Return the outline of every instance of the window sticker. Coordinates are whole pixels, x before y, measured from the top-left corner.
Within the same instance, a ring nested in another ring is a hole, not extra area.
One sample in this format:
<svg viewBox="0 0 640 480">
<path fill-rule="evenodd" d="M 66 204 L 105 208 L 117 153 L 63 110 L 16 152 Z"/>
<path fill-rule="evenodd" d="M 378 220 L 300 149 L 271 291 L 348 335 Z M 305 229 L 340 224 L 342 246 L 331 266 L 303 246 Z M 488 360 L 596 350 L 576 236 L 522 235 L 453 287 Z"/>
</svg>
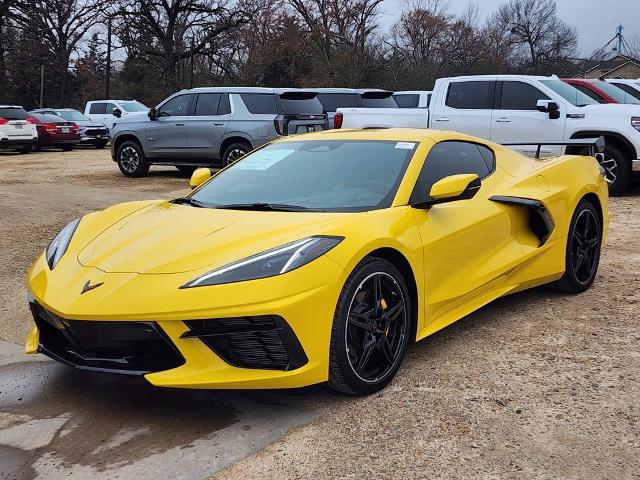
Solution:
<svg viewBox="0 0 640 480">
<path fill-rule="evenodd" d="M 402 149 L 411 150 L 415 147 L 415 143 L 411 142 L 397 142 L 395 146 L 396 149 Z"/>
<path fill-rule="evenodd" d="M 251 154 L 245 158 L 241 159 L 234 167 L 235 169 L 242 170 L 265 170 L 269 168 L 285 158 L 296 150 L 290 149 L 263 149 Z"/>
</svg>

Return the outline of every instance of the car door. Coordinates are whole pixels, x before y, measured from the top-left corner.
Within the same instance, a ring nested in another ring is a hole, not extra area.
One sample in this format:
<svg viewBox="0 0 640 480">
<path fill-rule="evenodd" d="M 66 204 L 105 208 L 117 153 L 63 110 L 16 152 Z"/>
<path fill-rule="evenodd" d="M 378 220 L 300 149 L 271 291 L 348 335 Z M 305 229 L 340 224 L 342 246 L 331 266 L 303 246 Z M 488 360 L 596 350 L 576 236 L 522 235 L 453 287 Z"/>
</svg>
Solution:
<svg viewBox="0 0 640 480">
<path fill-rule="evenodd" d="M 566 109 L 564 104 L 560 104 L 559 118 L 551 119 L 548 113 L 537 110 L 537 100 L 551 100 L 548 96 L 534 85 L 521 81 L 504 81 L 498 83 L 496 90 L 496 102 L 492 117 L 491 132 L 491 140 L 497 143 L 563 142 L 564 138 L 564 120 L 566 116 Z M 541 150 L 541 156 L 557 155 L 562 153 L 564 147 L 544 145 Z M 537 146 L 514 146 L 513 148 L 528 155 L 535 155 Z"/>
<path fill-rule="evenodd" d="M 504 173 L 495 169 L 495 154 L 486 146 L 470 142 L 446 141 L 437 144 L 430 150 L 412 194 L 411 204 L 428 199 L 432 184 L 447 176 L 466 173 L 477 173 L 481 180 L 481 187 L 471 199 L 454 201 L 434 205 L 426 210 L 415 209 L 415 213 L 424 248 L 425 312 L 428 323 L 441 321 L 445 324 L 446 314 L 484 295 L 498 295 L 505 275 L 523 258 L 523 248 L 513 234 L 515 229 L 508 211 L 488 198 L 495 194 Z"/>
<path fill-rule="evenodd" d="M 167 100 L 156 109 L 156 117 L 146 122 L 146 131 L 147 155 L 151 157 L 162 158 L 177 158 L 187 154 L 187 123 L 192 108 L 192 104 L 195 94 L 177 94 Z"/>
<path fill-rule="evenodd" d="M 195 106 L 193 115 L 187 118 L 187 152 L 189 158 L 205 159 L 210 161 L 219 159 L 221 154 L 220 147 L 229 122 L 230 111 L 228 93 L 199 93 L 195 99 Z"/>
<path fill-rule="evenodd" d="M 491 129 L 491 119 L 495 86 L 496 82 L 489 80 L 466 80 L 464 81 L 451 81 L 443 98 L 432 105 L 431 128 L 442 130 L 453 130 L 476 136 L 481 138 L 490 139 Z"/>
</svg>

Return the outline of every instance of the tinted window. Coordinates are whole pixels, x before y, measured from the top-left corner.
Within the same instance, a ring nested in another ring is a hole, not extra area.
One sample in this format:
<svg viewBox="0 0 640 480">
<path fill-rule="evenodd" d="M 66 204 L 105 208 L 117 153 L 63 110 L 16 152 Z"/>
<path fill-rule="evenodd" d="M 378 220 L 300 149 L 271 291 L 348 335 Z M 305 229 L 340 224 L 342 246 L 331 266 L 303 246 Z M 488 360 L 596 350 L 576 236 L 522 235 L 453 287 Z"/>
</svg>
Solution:
<svg viewBox="0 0 640 480">
<path fill-rule="evenodd" d="M 59 116 L 50 114 L 35 113 L 31 115 L 31 116 L 41 123 L 54 123 L 52 124 L 61 123 L 67 123 L 67 121 Z"/>
<path fill-rule="evenodd" d="M 67 120 L 72 121 L 86 121 L 84 122 L 90 121 L 89 119 L 79 112 L 74 110 L 63 110 L 65 111 L 51 112 L 45 112 L 55 114 Z"/>
<path fill-rule="evenodd" d="M 294 141 L 278 142 L 250 153 L 219 174 L 194 194 L 193 198 L 210 206 L 238 203 L 246 204 L 261 203 L 285 204 L 316 210 L 339 211 L 361 211 L 390 207 L 398 187 L 417 144 L 402 142 L 402 148 L 394 141 L 376 141 L 334 140 L 330 141 Z"/>
<path fill-rule="evenodd" d="M 640 91 L 639 91 L 628 85 L 620 83 L 614 83 L 612 82 L 615 86 L 621 89 L 627 93 L 629 95 L 639 100 L 640 100 Z"/>
<path fill-rule="evenodd" d="M 601 96 L 582 85 L 576 84 L 570 84 L 581 92 L 587 95 L 593 99 L 601 103 L 606 103 L 606 101 Z"/>
<path fill-rule="evenodd" d="M 571 103 L 576 106 L 583 106 L 599 103 L 574 87 L 560 80 L 542 80 L 539 82 L 551 89 L 558 94 Z"/>
<path fill-rule="evenodd" d="M 446 101 L 447 106 L 458 109 L 492 109 L 493 97 L 495 82 L 485 81 L 469 81 L 465 82 L 454 82 L 450 84 Z"/>
<path fill-rule="evenodd" d="M 613 98 L 619 103 L 628 104 L 636 104 L 640 103 L 636 97 L 628 95 L 626 91 L 611 83 L 606 82 L 602 81 L 596 81 L 594 85 L 608 95 Z"/>
<path fill-rule="evenodd" d="M 361 106 L 367 108 L 398 108 L 398 105 L 392 94 L 385 92 L 368 92 L 360 95 Z"/>
<path fill-rule="evenodd" d="M 8 120 L 23 120 L 29 117 L 29 114 L 22 108 L 0 108 L 0 118 Z"/>
<path fill-rule="evenodd" d="M 478 174 L 480 178 L 487 176 L 493 170 L 494 156 L 492 151 L 485 147 L 472 143 L 451 141 L 449 142 L 442 142 L 434 146 L 428 154 L 411 197 L 411 202 L 425 201 L 430 199 L 429 193 L 433 184 L 439 180 L 450 175 L 474 173 Z"/>
<path fill-rule="evenodd" d="M 324 108 L 315 93 L 301 92 L 287 92 L 279 95 L 279 112 L 286 114 L 320 114 L 324 113 Z"/>
<path fill-rule="evenodd" d="M 195 113 L 196 116 L 214 116 L 218 115 L 218 109 L 220 98 L 220 93 L 202 93 L 198 95 Z"/>
<path fill-rule="evenodd" d="M 114 108 L 118 108 L 115 104 L 111 103 L 107 103 L 106 106 L 106 113 L 111 115 L 113 114 L 113 110 Z"/>
<path fill-rule="evenodd" d="M 135 101 L 127 101 L 125 102 L 121 102 L 120 104 L 122 108 L 123 109 L 127 112 L 131 113 L 140 112 L 146 112 L 150 109 L 147 106 L 139 102 Z"/>
<path fill-rule="evenodd" d="M 394 94 L 394 98 L 396 102 L 400 108 L 417 108 L 419 105 L 420 96 L 417 94 Z"/>
<path fill-rule="evenodd" d="M 358 105 L 355 93 L 319 93 L 317 97 L 323 106 L 326 112 L 336 112 L 338 108 L 357 107 Z"/>
<path fill-rule="evenodd" d="M 249 93 L 245 94 L 241 94 L 240 96 L 249 112 L 255 114 L 276 114 L 277 110 L 274 95 L 272 94 L 258 94 Z"/>
<path fill-rule="evenodd" d="M 229 98 L 229 94 L 225 93 L 221 95 L 220 101 L 218 109 L 218 115 L 223 115 L 230 114 L 231 110 Z"/>
<path fill-rule="evenodd" d="M 157 113 L 157 116 L 186 116 L 188 113 L 188 109 L 190 101 L 192 95 L 181 95 L 174 97 L 161 106 Z"/>
<path fill-rule="evenodd" d="M 505 81 L 502 86 L 501 109 L 506 110 L 536 110 L 537 100 L 549 100 L 549 97 L 533 86 L 523 82 Z"/>
<path fill-rule="evenodd" d="M 106 104 L 104 103 L 92 103 L 90 107 L 89 113 L 92 114 L 105 114 L 106 112 Z"/>
</svg>

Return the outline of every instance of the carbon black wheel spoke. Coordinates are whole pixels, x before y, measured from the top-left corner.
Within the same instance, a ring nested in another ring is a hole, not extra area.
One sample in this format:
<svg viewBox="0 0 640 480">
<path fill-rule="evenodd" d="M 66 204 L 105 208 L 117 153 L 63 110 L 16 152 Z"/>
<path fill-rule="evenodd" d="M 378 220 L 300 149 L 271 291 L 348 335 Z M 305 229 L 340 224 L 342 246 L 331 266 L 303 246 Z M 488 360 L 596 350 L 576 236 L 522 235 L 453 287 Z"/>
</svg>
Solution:
<svg viewBox="0 0 640 480">
<path fill-rule="evenodd" d="M 380 342 L 379 347 L 382 354 L 386 361 L 389 366 L 393 364 L 394 360 L 393 355 L 392 348 L 387 337 L 384 335 Z"/>
<path fill-rule="evenodd" d="M 361 354 L 356 367 L 356 371 L 359 373 L 363 373 L 363 371 L 366 367 L 371 358 L 373 352 L 374 352 L 376 344 L 375 338 L 372 338 L 364 344 Z"/>
<path fill-rule="evenodd" d="M 390 309 L 384 312 L 383 319 L 385 319 L 391 322 L 395 321 L 398 317 L 404 310 L 404 306 L 403 303 L 399 303 Z"/>
<path fill-rule="evenodd" d="M 369 330 L 369 324 L 368 322 L 356 317 L 353 312 L 349 315 L 349 324 L 352 325 L 357 328 L 364 330 Z"/>
</svg>

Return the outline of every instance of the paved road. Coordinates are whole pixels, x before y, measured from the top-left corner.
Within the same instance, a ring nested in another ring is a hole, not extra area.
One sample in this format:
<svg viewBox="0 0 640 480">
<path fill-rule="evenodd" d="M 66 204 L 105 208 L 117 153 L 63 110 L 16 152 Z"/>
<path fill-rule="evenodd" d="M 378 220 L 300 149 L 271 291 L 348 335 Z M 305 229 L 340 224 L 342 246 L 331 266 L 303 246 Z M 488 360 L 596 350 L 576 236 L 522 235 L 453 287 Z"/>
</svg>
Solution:
<svg viewBox="0 0 640 480">
<path fill-rule="evenodd" d="M 27 356 L 14 344 L 0 343 L 0 480 L 19 480 L 68 478 L 79 479 L 201 479 L 279 439 L 292 427 L 307 423 L 316 417 L 315 409 L 303 401 L 304 392 L 216 392 L 161 389 L 153 387 L 140 378 L 82 372 L 60 365 L 41 356 Z"/>
</svg>

